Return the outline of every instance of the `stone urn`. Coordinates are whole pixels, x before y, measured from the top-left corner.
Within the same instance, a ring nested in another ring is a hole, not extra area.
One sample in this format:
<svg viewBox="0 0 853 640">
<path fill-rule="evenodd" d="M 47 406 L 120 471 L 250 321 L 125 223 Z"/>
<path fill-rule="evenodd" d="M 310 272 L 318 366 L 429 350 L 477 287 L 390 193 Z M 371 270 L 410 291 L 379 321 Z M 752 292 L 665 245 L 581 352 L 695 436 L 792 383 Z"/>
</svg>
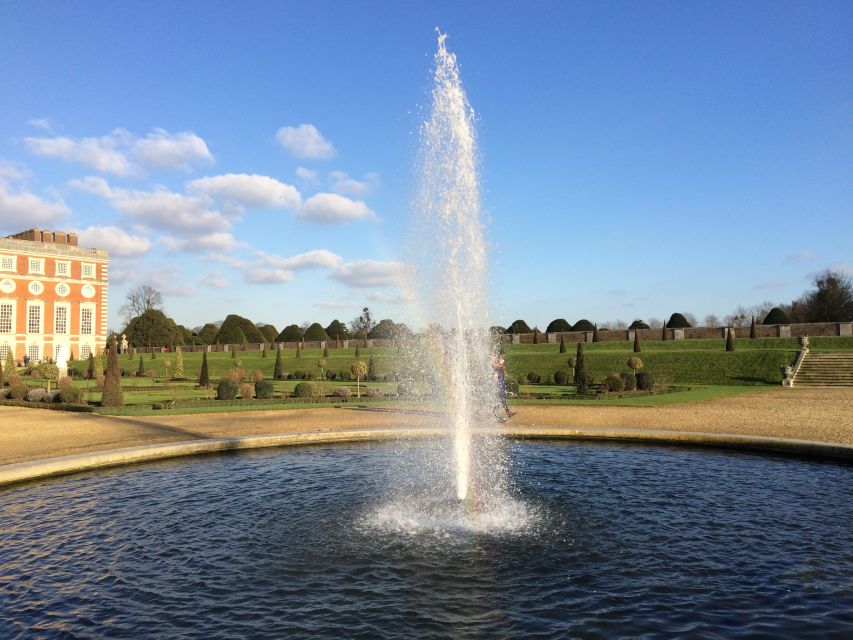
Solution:
<svg viewBox="0 0 853 640">
<path fill-rule="evenodd" d="M 809 337 L 807 336 L 799 336 L 798 339 L 799 346 L 803 349 L 808 349 L 809 345 Z"/>
<path fill-rule="evenodd" d="M 793 368 L 789 365 L 781 365 L 780 368 L 780 372 L 783 378 L 782 383 L 783 387 L 793 387 Z"/>
</svg>

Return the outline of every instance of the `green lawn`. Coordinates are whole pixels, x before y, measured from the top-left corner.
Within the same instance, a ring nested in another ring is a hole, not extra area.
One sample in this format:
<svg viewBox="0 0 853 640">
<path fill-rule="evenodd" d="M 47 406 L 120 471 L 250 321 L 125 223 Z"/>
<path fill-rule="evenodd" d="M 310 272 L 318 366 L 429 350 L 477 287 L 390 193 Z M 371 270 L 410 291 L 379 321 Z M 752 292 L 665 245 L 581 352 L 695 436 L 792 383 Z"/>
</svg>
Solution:
<svg viewBox="0 0 853 640">
<path fill-rule="evenodd" d="M 564 394 L 564 397 L 552 399 L 526 399 L 522 398 L 510 400 L 513 405 L 583 405 L 608 406 L 657 407 L 732 396 L 746 392 L 755 391 L 755 387 L 743 386 L 696 386 L 672 392 L 651 394 L 636 392 L 602 394 L 590 399 L 574 397 L 574 387 L 565 385 L 522 385 L 520 393 L 537 393 Z"/>
</svg>

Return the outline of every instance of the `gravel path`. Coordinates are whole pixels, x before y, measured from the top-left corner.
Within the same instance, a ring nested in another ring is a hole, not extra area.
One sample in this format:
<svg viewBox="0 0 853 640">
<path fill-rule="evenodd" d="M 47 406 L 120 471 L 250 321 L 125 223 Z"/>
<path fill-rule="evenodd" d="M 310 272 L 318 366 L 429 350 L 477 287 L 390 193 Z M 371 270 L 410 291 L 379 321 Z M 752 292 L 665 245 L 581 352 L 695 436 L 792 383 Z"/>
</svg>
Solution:
<svg viewBox="0 0 853 640">
<path fill-rule="evenodd" d="M 71 454 L 135 446 L 215 437 L 408 426 L 432 426 L 436 420 L 431 416 L 349 408 L 328 408 L 212 414 L 115 417 L 0 406 L 0 465 Z M 729 397 L 662 407 L 520 406 L 511 424 L 521 426 L 611 427 L 753 435 L 853 444 L 853 389 L 789 389 L 776 388 Z"/>
</svg>

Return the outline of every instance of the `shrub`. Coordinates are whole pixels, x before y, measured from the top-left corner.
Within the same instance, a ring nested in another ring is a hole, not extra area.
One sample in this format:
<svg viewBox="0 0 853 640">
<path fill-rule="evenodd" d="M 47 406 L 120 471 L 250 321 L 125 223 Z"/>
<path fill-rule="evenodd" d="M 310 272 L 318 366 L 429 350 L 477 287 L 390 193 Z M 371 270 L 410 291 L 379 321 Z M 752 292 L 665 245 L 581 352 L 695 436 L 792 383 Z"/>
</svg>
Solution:
<svg viewBox="0 0 853 640">
<path fill-rule="evenodd" d="M 534 372 L 529 372 L 526 377 L 527 382 L 531 384 L 537 384 L 541 381 L 541 376 Z"/>
<path fill-rule="evenodd" d="M 341 386 L 336 388 L 333 393 L 335 397 L 347 399 L 351 397 L 352 393 L 350 388 Z"/>
<path fill-rule="evenodd" d="M 560 342 L 559 353 L 563 354 L 564 353 L 566 352 L 565 340 L 563 335 L 561 335 L 560 338 Z"/>
<path fill-rule="evenodd" d="M 553 373 L 554 384 L 563 385 L 567 383 L 568 379 L 568 374 L 564 369 L 559 369 Z"/>
<path fill-rule="evenodd" d="M 628 328 L 633 330 L 640 329 L 650 329 L 649 325 L 641 320 L 637 319 L 638 320 L 634 320 Z"/>
<path fill-rule="evenodd" d="M 251 379 L 256 383 L 263 380 L 264 378 L 264 373 L 259 370 L 255 370 L 252 374 Z"/>
<path fill-rule="evenodd" d="M 183 358 L 182 353 L 180 347 L 176 347 L 175 352 L 175 362 L 173 371 L 172 375 L 172 379 L 177 380 L 182 380 L 185 378 L 185 374 Z"/>
<path fill-rule="evenodd" d="M 790 324 L 790 320 L 786 313 L 779 307 L 772 308 L 762 322 L 762 325 L 785 325 Z"/>
<path fill-rule="evenodd" d="M 304 340 L 314 342 L 325 341 L 329 339 L 329 337 L 324 328 L 318 323 L 312 323 L 306 330 L 302 337 Z"/>
<path fill-rule="evenodd" d="M 324 345 L 323 354 L 323 358 L 328 358 L 329 356 L 329 349 L 327 344 Z"/>
<path fill-rule="evenodd" d="M 267 399 L 273 397 L 273 386 L 271 382 L 266 380 L 261 379 L 255 383 L 255 391 L 257 399 Z"/>
<path fill-rule="evenodd" d="M 11 385 L 11 390 L 9 394 L 9 397 L 14 400 L 21 400 L 25 399 L 29 391 L 29 386 L 22 383 L 17 383 L 19 384 Z"/>
<path fill-rule="evenodd" d="M 141 357 L 140 355 L 139 362 L 139 363 L 136 375 L 139 377 L 141 377 L 145 376 L 145 372 L 142 355 Z"/>
<path fill-rule="evenodd" d="M 505 387 L 506 391 L 510 393 L 517 394 L 520 388 L 519 381 L 512 377 L 506 375 L 505 382 Z"/>
<path fill-rule="evenodd" d="M 248 383 L 243 383 L 245 384 L 240 385 L 240 394 L 241 398 L 247 400 L 252 398 L 254 394 L 254 389 L 253 385 Z"/>
<path fill-rule="evenodd" d="M 666 328 L 672 329 L 676 329 L 689 328 L 692 326 L 687 320 L 683 314 L 679 313 L 673 313 L 669 320 L 666 324 Z"/>
<path fill-rule="evenodd" d="M 655 383 L 655 379 L 653 375 L 649 373 L 645 372 L 641 372 L 636 374 L 636 386 L 638 390 L 647 391 L 653 390 Z"/>
<path fill-rule="evenodd" d="M 636 353 L 640 353 L 641 351 L 640 343 L 639 338 L 639 334 L 635 329 L 633 347 L 633 352 Z"/>
<path fill-rule="evenodd" d="M 239 389 L 238 383 L 232 379 L 224 378 L 217 384 L 217 399 L 222 400 L 234 400 L 237 396 Z"/>
<path fill-rule="evenodd" d="M 575 360 L 575 369 L 574 380 L 576 384 L 578 384 L 578 380 L 581 373 L 586 373 L 585 364 L 585 359 L 583 343 L 578 343 Z"/>
<path fill-rule="evenodd" d="M 590 321 L 584 318 L 580 320 L 573 326 L 572 331 L 594 331 L 595 327 Z"/>
<path fill-rule="evenodd" d="M 82 399 L 82 393 L 79 388 L 71 385 L 61 386 L 60 390 L 59 401 L 63 403 L 79 403 Z"/>
<path fill-rule="evenodd" d="M 367 397 L 377 399 L 384 397 L 384 392 L 380 389 L 373 387 L 368 387 L 365 392 Z"/>
<path fill-rule="evenodd" d="M 152 369 L 147 369 L 149 370 L 145 370 L 144 375 L 145 377 L 150 378 L 154 378 L 155 376 L 155 371 Z"/>
<path fill-rule="evenodd" d="M 757 337 L 757 331 L 756 327 L 755 318 L 753 315 L 751 319 L 750 333 L 749 335 L 750 339 L 756 339 Z"/>
<path fill-rule="evenodd" d="M 619 374 L 622 379 L 624 386 L 624 391 L 634 391 L 636 388 L 636 379 L 633 373 L 623 372 Z"/>
<path fill-rule="evenodd" d="M 315 387 L 312 383 L 308 382 L 300 382 L 295 386 L 294 394 L 298 397 L 303 398 L 307 398 L 314 397 L 316 393 Z"/>
<path fill-rule="evenodd" d="M 520 319 L 516 320 L 507 328 L 506 333 L 511 334 L 531 333 L 533 331 L 531 329 L 524 320 Z"/>
<path fill-rule="evenodd" d="M 248 319 L 235 314 L 230 314 L 225 319 L 219 329 L 214 340 L 218 344 L 233 344 L 242 345 L 248 342 L 255 343 L 260 343 L 265 341 L 264 334 Z"/>
<path fill-rule="evenodd" d="M 599 332 L 598 328 L 596 323 L 596 325 L 594 325 L 593 331 L 592 342 L 599 342 L 600 340 Z"/>
<path fill-rule="evenodd" d="M 338 380 L 346 382 L 352 380 L 352 376 L 349 370 L 342 369 L 338 373 Z"/>
<path fill-rule="evenodd" d="M 556 333 L 569 332 L 573 330 L 571 326 L 564 318 L 560 318 L 552 321 L 547 325 L 546 332 L 549 333 Z"/>
<path fill-rule="evenodd" d="M 101 375 L 97 375 L 95 379 L 97 388 L 103 389 L 105 384 L 106 378 L 107 377 L 103 374 L 99 374 Z"/>
<path fill-rule="evenodd" d="M 727 352 L 731 352 L 735 350 L 734 335 L 735 331 L 733 327 L 729 327 L 728 332 L 727 330 L 726 346 L 725 348 Z"/>
<path fill-rule="evenodd" d="M 295 370 L 290 376 L 294 379 L 301 380 L 306 379 L 306 373 L 300 370 Z"/>
<path fill-rule="evenodd" d="M 31 388 L 26 394 L 26 400 L 30 402 L 44 402 L 48 392 L 46 389 L 40 388 Z"/>
<path fill-rule="evenodd" d="M 621 377 L 618 373 L 614 373 L 607 377 L 603 383 L 602 387 L 605 392 L 618 392 L 624 390 L 624 383 Z"/>
<path fill-rule="evenodd" d="M 285 327 L 280 334 L 276 337 L 275 342 L 281 343 L 284 342 L 299 342 L 302 336 L 302 332 L 298 325 L 293 324 Z"/>
<path fill-rule="evenodd" d="M 281 349 L 277 347 L 276 352 L 276 358 L 274 366 L 274 372 L 273 377 L 276 379 L 283 379 L 283 373 L 281 355 Z"/>
<path fill-rule="evenodd" d="M 120 407 L 124 405 L 123 394 L 121 386 L 121 374 L 118 357 L 116 335 L 112 334 L 109 340 L 109 351 L 107 357 L 107 366 L 104 381 L 99 385 L 104 387 L 101 402 L 101 406 L 106 407 Z"/>
<path fill-rule="evenodd" d="M 643 368 L 643 361 L 638 357 L 630 357 L 627 362 L 627 366 L 634 371 Z"/>
<path fill-rule="evenodd" d="M 209 386 L 210 382 L 208 365 L 207 354 L 206 350 L 203 352 L 201 368 L 199 376 L 199 385 L 203 387 Z"/>
<path fill-rule="evenodd" d="M 8 383 L 10 387 L 13 387 L 22 384 L 23 379 L 21 375 L 16 373 L 12 373 L 8 379 Z"/>
<path fill-rule="evenodd" d="M 578 371 L 576 375 L 575 381 L 577 389 L 577 393 L 583 395 L 587 394 L 591 383 L 591 379 L 589 375 L 584 371 Z"/>
</svg>

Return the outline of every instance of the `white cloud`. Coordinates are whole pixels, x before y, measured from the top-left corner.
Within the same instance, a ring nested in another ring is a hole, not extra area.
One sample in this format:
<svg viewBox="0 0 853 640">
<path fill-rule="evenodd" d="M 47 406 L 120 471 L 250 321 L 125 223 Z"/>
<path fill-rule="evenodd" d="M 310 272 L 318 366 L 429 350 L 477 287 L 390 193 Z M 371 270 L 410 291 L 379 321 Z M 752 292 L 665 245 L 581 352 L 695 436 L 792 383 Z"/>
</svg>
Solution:
<svg viewBox="0 0 853 640">
<path fill-rule="evenodd" d="M 390 295 L 380 292 L 374 292 L 367 295 L 367 299 L 371 302 L 379 304 L 398 305 L 410 303 L 412 297 L 404 293 L 397 295 Z"/>
<path fill-rule="evenodd" d="M 336 152 L 331 142 L 324 138 L 317 128 L 311 124 L 301 124 L 295 127 L 286 126 L 279 129 L 275 137 L 279 144 L 289 153 L 295 157 L 303 159 L 324 159 L 333 157 Z"/>
<path fill-rule="evenodd" d="M 810 250 L 804 250 L 799 253 L 795 255 L 789 256 L 784 261 L 789 264 L 802 264 L 814 261 L 816 258 Z"/>
<path fill-rule="evenodd" d="M 34 226 L 52 226 L 65 219 L 70 214 L 70 208 L 59 198 L 47 200 L 27 191 L 11 189 L 5 180 L 0 179 L 0 227 L 17 231 Z"/>
<path fill-rule="evenodd" d="M 262 266 L 290 270 L 299 270 L 315 268 L 321 268 L 334 269 L 342 264 L 342 257 L 325 249 L 319 249 L 295 255 L 287 258 L 262 252 L 256 252 L 256 256 Z"/>
<path fill-rule="evenodd" d="M 53 127 L 49 119 L 45 118 L 34 118 L 27 121 L 27 124 L 32 127 L 44 130 L 48 132 L 53 132 Z"/>
<path fill-rule="evenodd" d="M 24 143 L 29 152 L 37 156 L 58 158 L 83 164 L 105 174 L 126 178 L 141 177 L 145 175 L 145 168 L 162 169 L 189 170 L 193 164 L 213 162 L 213 158 L 204 140 L 192 132 L 180 132 L 173 135 L 162 129 L 153 129 L 145 138 L 135 138 L 128 130 L 117 128 L 108 134 L 100 137 L 73 138 L 65 136 L 47 137 L 26 137 Z"/>
<path fill-rule="evenodd" d="M 226 278 L 222 277 L 218 272 L 213 272 L 207 274 L 200 279 L 199 283 L 203 285 L 218 288 L 227 288 L 231 282 Z"/>
<path fill-rule="evenodd" d="M 142 255 L 150 249 L 150 241 L 145 237 L 131 235 L 116 226 L 91 226 L 83 230 L 78 231 L 79 245 L 84 246 L 105 249 L 113 256 L 129 257 Z"/>
<path fill-rule="evenodd" d="M 295 171 L 296 175 L 301 179 L 306 182 L 314 184 L 318 182 L 318 172 L 302 167 L 298 167 Z"/>
<path fill-rule="evenodd" d="M 171 252 L 203 252 L 207 251 L 224 252 L 229 252 L 241 245 L 230 232 L 216 232 L 207 234 L 194 234 L 188 238 L 176 238 L 169 236 L 163 236 L 159 239 L 159 243 Z"/>
<path fill-rule="evenodd" d="M 366 175 L 365 180 L 360 181 L 350 177 L 346 172 L 340 171 L 331 171 L 328 178 L 330 186 L 333 192 L 351 196 L 364 196 L 370 193 L 378 186 L 379 182 L 378 174 L 374 173 L 370 173 Z"/>
<path fill-rule="evenodd" d="M 16 164 L 4 160 L 0 160 L 0 180 L 5 180 L 9 182 L 22 182 L 29 178 L 31 174 L 27 169 L 23 168 Z"/>
<path fill-rule="evenodd" d="M 144 138 L 137 139 L 133 145 L 132 155 L 143 165 L 150 168 L 189 171 L 194 164 L 213 162 L 213 157 L 203 139 L 191 131 L 185 131 L 172 134 L 160 128 L 155 128 Z"/>
<path fill-rule="evenodd" d="M 360 288 L 389 287 L 400 285 L 409 270 L 403 263 L 392 261 L 356 260 L 344 264 L 331 275 L 332 278 L 351 287 Z"/>
<path fill-rule="evenodd" d="M 326 224 L 336 224 L 360 220 L 375 220 L 379 218 L 363 201 L 355 200 L 334 193 L 318 193 L 308 199 L 297 213 L 298 217 L 314 222 Z"/>
<path fill-rule="evenodd" d="M 246 270 L 244 274 L 247 282 L 258 284 L 275 284 L 286 283 L 292 281 L 294 276 L 293 272 L 285 269 L 254 267 Z"/>
<path fill-rule="evenodd" d="M 189 196 L 173 192 L 158 186 L 152 191 L 130 190 L 110 187 L 106 180 L 98 177 L 89 176 L 85 178 L 68 181 L 71 187 L 103 197 L 109 201 L 112 207 L 132 218 L 137 223 L 146 228 L 155 228 L 181 233 L 212 233 L 226 231 L 231 227 L 230 221 L 219 211 L 212 208 L 209 198 L 202 196 Z"/>
<path fill-rule="evenodd" d="M 229 174 L 202 178 L 191 181 L 187 185 L 187 190 L 191 193 L 200 193 L 208 195 L 219 200 L 228 201 L 247 206 L 257 206 L 273 208 L 298 208 L 301 203 L 301 193 L 294 187 L 267 176 L 252 174 Z"/>
</svg>

